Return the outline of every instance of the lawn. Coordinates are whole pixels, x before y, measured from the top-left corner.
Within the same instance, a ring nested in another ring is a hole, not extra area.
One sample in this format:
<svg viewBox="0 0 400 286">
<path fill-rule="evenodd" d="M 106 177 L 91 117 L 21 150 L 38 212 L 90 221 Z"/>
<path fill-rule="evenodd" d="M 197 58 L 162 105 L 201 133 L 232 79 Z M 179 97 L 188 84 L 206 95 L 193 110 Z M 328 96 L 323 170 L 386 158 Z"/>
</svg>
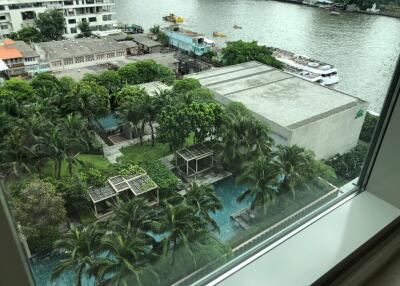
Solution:
<svg viewBox="0 0 400 286">
<path fill-rule="evenodd" d="M 148 160 L 156 160 L 168 155 L 171 154 L 168 144 L 156 143 L 155 146 L 151 146 L 151 142 L 146 142 L 142 145 L 138 144 L 127 147 L 120 150 L 124 156 L 119 159 L 123 162 L 132 162 L 136 164 Z"/>
<path fill-rule="evenodd" d="M 103 170 L 107 168 L 111 165 L 108 160 L 101 155 L 85 154 L 78 154 L 78 159 L 84 163 L 84 166 L 78 166 L 79 169 L 89 167 L 89 166 L 93 167 L 97 169 Z M 51 160 L 47 162 L 47 164 L 43 167 L 42 171 L 42 175 L 51 177 L 54 176 L 54 162 Z M 65 160 L 62 165 L 61 176 L 65 176 L 68 175 L 68 166 Z"/>
</svg>

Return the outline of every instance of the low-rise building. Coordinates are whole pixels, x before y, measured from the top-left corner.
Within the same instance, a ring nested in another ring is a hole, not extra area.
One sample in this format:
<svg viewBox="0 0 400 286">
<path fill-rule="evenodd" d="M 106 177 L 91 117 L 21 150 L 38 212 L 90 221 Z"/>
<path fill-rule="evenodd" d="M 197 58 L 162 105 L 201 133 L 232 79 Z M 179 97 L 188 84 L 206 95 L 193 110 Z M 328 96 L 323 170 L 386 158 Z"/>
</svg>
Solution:
<svg viewBox="0 0 400 286">
<path fill-rule="evenodd" d="M 161 48 L 162 44 L 159 42 L 153 40 L 145 35 L 134 35 L 134 37 L 133 41 L 137 43 L 138 45 L 139 53 L 157 53 L 161 52 Z"/>
<path fill-rule="evenodd" d="M 32 26 L 39 14 L 51 9 L 55 9 L 62 12 L 66 20 L 65 37 L 73 38 L 80 33 L 79 26 L 80 22 L 88 22 L 90 26 L 93 30 L 99 31 L 103 34 L 111 33 L 115 33 L 116 22 L 113 18 L 114 13 L 111 8 L 115 5 L 114 0 L 37 0 L 28 0 L 24 1 L 18 0 L 0 0 L 0 33 L 3 37 L 8 36 L 13 32 L 17 32 L 24 27 Z"/>
<path fill-rule="evenodd" d="M 206 71 L 190 75 L 189 77 L 198 79 L 203 87 L 209 88 L 215 95 L 216 100 L 223 104 L 228 104 L 232 102 L 239 102 L 245 105 L 258 120 L 267 124 L 272 129 L 272 136 L 276 143 L 287 145 L 297 145 L 311 150 L 315 153 L 317 158 L 328 158 L 338 153 L 344 153 L 356 146 L 368 106 L 368 103 L 356 97 L 316 84 L 274 68 L 257 62 L 250 62 L 242 64 Z"/>
<path fill-rule="evenodd" d="M 215 46 L 215 42 L 207 38 L 202 34 L 185 29 L 184 29 L 178 25 L 173 25 L 168 27 L 163 30 L 169 38 L 169 44 L 181 50 L 200 56 L 207 52 L 211 51 L 213 46 Z"/>
<path fill-rule="evenodd" d="M 127 45 L 107 38 L 95 39 L 97 38 L 84 38 L 79 39 L 56 41 L 39 43 L 35 44 L 35 49 L 38 53 L 42 62 L 46 62 L 50 65 L 50 70 L 54 72 L 65 70 L 81 68 L 117 61 L 126 57 L 127 49 Z"/>
<path fill-rule="evenodd" d="M 0 47 L 0 59 L 2 59 L 9 68 L 8 73 L 9 76 L 32 76 L 40 71 L 39 56 L 31 46 L 22 41 L 14 41 L 6 38 Z"/>
</svg>

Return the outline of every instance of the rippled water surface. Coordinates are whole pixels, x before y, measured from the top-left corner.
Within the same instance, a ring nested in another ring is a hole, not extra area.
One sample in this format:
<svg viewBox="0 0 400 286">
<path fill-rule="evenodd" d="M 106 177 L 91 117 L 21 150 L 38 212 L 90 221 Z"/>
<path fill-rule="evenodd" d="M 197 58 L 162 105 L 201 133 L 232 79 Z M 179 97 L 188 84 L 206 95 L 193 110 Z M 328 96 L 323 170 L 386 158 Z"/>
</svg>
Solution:
<svg viewBox="0 0 400 286">
<path fill-rule="evenodd" d="M 125 23 L 135 23 L 143 26 L 147 29 L 156 24 L 167 24 L 162 22 L 161 17 L 171 12 L 185 18 L 185 27 L 203 33 L 212 38 L 212 31 L 218 31 L 227 34 L 227 39 L 216 39 L 219 44 L 223 45 L 226 40 L 256 40 L 264 44 L 285 49 L 333 64 L 339 69 L 340 82 L 334 88 L 369 101 L 371 105 L 370 109 L 378 112 L 382 105 L 397 58 L 400 53 L 400 19 L 349 13 L 343 13 L 337 16 L 330 15 L 327 10 L 272 1 L 246 0 L 116 0 L 116 19 Z M 236 30 L 232 27 L 236 24 L 242 26 L 243 30 Z"/>
</svg>

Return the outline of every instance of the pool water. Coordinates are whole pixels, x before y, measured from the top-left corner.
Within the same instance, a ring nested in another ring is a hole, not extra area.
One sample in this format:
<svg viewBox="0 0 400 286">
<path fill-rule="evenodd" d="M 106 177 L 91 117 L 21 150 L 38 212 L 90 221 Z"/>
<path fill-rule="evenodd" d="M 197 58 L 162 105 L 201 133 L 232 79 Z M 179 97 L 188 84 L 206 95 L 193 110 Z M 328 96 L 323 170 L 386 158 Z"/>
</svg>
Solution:
<svg viewBox="0 0 400 286">
<path fill-rule="evenodd" d="M 114 113 L 107 114 L 109 115 L 97 119 L 98 124 L 99 124 L 102 129 L 107 130 L 116 129 L 121 123 L 122 122 L 120 118 Z"/>
<path fill-rule="evenodd" d="M 247 199 L 240 203 L 236 203 L 236 198 L 241 192 L 245 190 L 244 186 L 237 185 L 233 177 L 228 178 L 220 181 L 215 184 L 215 191 L 224 206 L 222 210 L 215 213 L 211 213 L 211 216 L 216 220 L 221 232 L 213 234 L 222 241 L 226 241 L 234 237 L 236 233 L 240 231 L 240 228 L 231 221 L 230 216 L 234 213 L 250 205 L 250 200 Z M 71 271 L 65 271 L 56 282 L 51 282 L 51 274 L 53 269 L 62 257 L 55 255 L 44 258 L 40 258 L 31 263 L 34 276 L 38 286 L 55 286 L 74 285 L 75 274 Z M 94 279 L 90 279 L 85 277 L 82 282 L 82 286 L 94 286 Z M 164 237 L 155 235 L 156 240 L 160 240 Z"/>
<path fill-rule="evenodd" d="M 224 208 L 214 214 L 212 212 L 211 215 L 217 223 L 220 229 L 220 232 L 215 234 L 217 238 L 223 241 L 226 241 L 234 237 L 241 229 L 237 226 L 231 221 L 230 216 L 234 213 L 240 210 L 249 206 L 252 201 L 248 198 L 239 203 L 235 199 L 247 188 L 242 185 L 237 185 L 233 176 L 218 182 L 214 185 L 216 194 L 220 199 Z"/>
</svg>

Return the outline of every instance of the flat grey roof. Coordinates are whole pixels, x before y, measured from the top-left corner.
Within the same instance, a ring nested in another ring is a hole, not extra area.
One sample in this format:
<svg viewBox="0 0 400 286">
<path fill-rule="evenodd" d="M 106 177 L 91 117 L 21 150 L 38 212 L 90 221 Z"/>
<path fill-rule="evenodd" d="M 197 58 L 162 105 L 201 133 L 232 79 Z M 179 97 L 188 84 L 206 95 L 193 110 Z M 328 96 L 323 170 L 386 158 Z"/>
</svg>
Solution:
<svg viewBox="0 0 400 286">
<path fill-rule="evenodd" d="M 313 83 L 263 64 L 254 61 L 242 64 L 206 71 L 188 76 L 198 79 L 203 86 L 208 88 L 216 94 L 216 98 L 220 97 L 224 100 L 240 102 L 244 104 L 249 110 L 267 120 L 292 130 L 331 115 L 350 108 L 364 101 L 360 99 L 326 87 Z"/>
<path fill-rule="evenodd" d="M 31 46 L 22 41 L 15 41 L 15 43 L 7 45 L 7 47 L 13 47 L 20 51 L 25 58 L 28 57 L 38 57 L 39 55 Z"/>
<path fill-rule="evenodd" d="M 138 43 L 148 47 L 152 47 L 161 46 L 161 43 L 153 40 L 144 35 L 135 35 L 133 36 L 134 40 L 132 40 Z"/>
<path fill-rule="evenodd" d="M 69 58 L 78 56 L 82 56 L 116 51 L 117 50 L 126 50 L 126 45 L 118 42 L 112 39 L 106 38 L 82 38 L 80 39 L 76 39 L 56 41 L 37 43 L 36 46 L 43 50 L 47 59 L 51 60 Z"/>
</svg>

